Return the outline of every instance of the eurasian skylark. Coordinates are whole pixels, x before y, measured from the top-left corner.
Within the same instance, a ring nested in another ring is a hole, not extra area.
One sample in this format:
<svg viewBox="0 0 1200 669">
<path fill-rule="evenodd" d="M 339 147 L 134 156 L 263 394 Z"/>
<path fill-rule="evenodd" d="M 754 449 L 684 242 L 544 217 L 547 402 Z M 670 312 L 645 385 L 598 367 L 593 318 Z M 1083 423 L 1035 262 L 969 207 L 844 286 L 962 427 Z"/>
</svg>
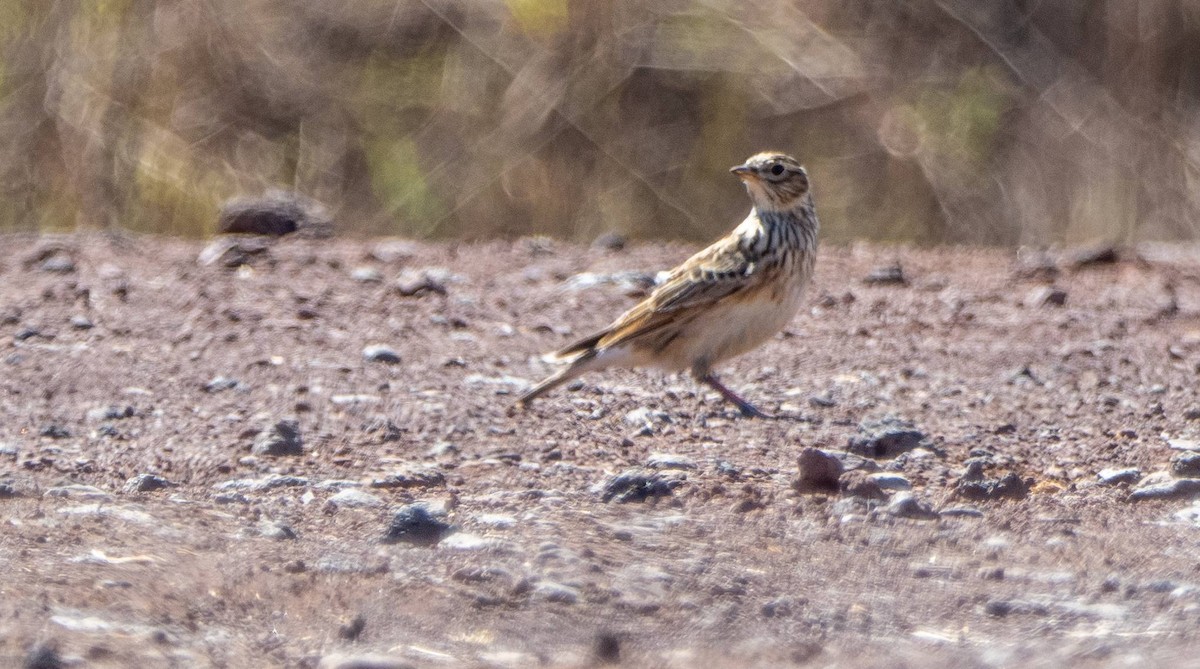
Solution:
<svg viewBox="0 0 1200 669">
<path fill-rule="evenodd" d="M 570 364 L 543 381 L 524 394 L 516 403 L 522 407 L 546 392 L 589 371 L 615 367 L 653 366 L 672 371 L 689 370 L 695 379 L 711 387 L 749 416 L 768 416 L 721 383 L 712 370 L 715 364 L 752 350 L 785 327 L 798 310 L 815 265 L 819 226 L 805 169 L 795 159 L 781 153 L 767 152 L 751 156 L 745 163 L 730 170 L 744 182 L 754 208 L 731 233 L 678 265 L 651 295 L 619 317 L 606 328 L 555 353 L 552 357 Z"/>
</svg>

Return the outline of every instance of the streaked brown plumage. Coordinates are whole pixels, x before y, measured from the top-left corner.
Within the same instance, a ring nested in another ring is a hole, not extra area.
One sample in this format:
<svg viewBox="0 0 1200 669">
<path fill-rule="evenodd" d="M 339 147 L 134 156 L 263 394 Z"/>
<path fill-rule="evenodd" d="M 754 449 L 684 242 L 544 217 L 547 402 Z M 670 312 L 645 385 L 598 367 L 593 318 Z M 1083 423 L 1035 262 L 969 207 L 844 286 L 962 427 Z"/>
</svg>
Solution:
<svg viewBox="0 0 1200 669">
<path fill-rule="evenodd" d="M 805 169 L 793 158 L 776 152 L 759 153 L 730 170 L 744 181 L 753 204 L 751 214 L 729 234 L 677 266 L 653 293 L 602 330 L 557 352 L 553 357 L 570 363 L 567 367 L 536 385 L 518 400 L 519 407 L 586 372 L 611 367 L 655 366 L 673 371 L 689 370 L 695 378 L 713 388 L 747 415 L 766 415 L 724 386 L 712 372 L 713 365 L 753 349 L 782 329 L 796 313 L 814 268 L 819 227 Z"/>
</svg>

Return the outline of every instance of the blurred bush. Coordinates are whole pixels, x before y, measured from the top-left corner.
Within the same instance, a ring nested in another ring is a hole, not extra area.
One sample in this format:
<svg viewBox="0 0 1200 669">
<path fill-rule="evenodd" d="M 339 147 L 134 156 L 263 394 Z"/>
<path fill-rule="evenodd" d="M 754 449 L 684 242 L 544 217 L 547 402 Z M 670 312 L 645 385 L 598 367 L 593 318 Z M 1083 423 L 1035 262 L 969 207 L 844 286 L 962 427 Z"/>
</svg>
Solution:
<svg viewBox="0 0 1200 669">
<path fill-rule="evenodd" d="M 83 226 L 197 235 L 212 233 L 220 201 L 277 187 L 295 189 L 329 204 L 343 230 L 360 233 L 478 238 L 498 235 L 549 234 L 587 240 L 609 230 L 637 236 L 706 239 L 727 229 L 748 208 L 739 186 L 724 170 L 756 150 L 773 147 L 797 154 L 812 172 L 827 237 L 1008 244 L 1195 237 L 1200 193 L 1200 2 L 1193 0 L 795 0 L 357 0 L 0 0 L 0 228 L 61 229 Z"/>
</svg>

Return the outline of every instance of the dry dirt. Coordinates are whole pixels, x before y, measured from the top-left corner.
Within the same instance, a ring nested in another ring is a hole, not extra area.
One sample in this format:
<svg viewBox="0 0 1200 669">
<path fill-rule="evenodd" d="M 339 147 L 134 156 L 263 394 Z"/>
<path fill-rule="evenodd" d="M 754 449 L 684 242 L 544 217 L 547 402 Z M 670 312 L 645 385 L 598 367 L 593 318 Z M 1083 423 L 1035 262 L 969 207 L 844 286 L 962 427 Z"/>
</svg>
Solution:
<svg viewBox="0 0 1200 669">
<path fill-rule="evenodd" d="M 36 667 L 581 667 L 904 666 L 1003 667 L 1200 666 L 1200 532 L 1188 446 L 1200 448 L 1200 249 L 1155 246 L 1075 268 L 1068 258 L 1022 258 L 1010 251 L 859 246 L 824 249 L 808 306 L 784 334 L 722 369 L 724 380 L 779 418 L 746 420 L 689 380 L 648 371 L 599 373 L 510 417 L 513 394 L 551 369 L 537 355 L 597 327 L 629 305 L 647 278 L 690 253 L 684 245 L 645 244 L 614 251 L 540 240 L 452 245 L 399 241 L 287 240 L 198 262 L 204 244 L 171 239 L 7 236 L 0 245 L 0 665 Z M 798 455 L 807 447 L 839 451 L 887 416 L 910 424 L 924 439 L 873 459 L 885 475 L 844 474 L 839 490 L 797 491 Z M 297 420 L 303 450 L 291 455 L 254 454 L 259 433 L 282 420 Z M 417 502 L 452 530 L 387 536 L 398 510 Z M 613 475 L 629 470 L 657 497 L 604 501 Z M 907 282 L 867 284 L 863 277 L 898 260 Z M 1131 490 L 1175 485 L 1173 499 L 1132 500 Z M 364 347 L 391 346 L 399 362 L 368 361 Z M 1105 485 L 1099 471 L 1138 468 Z"/>
</svg>

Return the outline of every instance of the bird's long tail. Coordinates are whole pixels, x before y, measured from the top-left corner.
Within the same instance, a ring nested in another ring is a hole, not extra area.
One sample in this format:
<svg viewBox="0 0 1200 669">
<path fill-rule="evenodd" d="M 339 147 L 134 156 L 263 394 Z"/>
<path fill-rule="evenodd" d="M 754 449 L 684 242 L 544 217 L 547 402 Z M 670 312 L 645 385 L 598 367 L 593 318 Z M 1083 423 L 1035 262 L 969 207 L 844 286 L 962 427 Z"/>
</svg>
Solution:
<svg viewBox="0 0 1200 669">
<path fill-rule="evenodd" d="M 577 368 L 575 364 L 568 366 L 542 381 L 525 393 L 516 401 L 516 405 L 520 408 L 525 408 L 535 399 L 555 388 L 574 379 L 583 373 L 583 370 Z"/>
<path fill-rule="evenodd" d="M 620 356 L 614 356 L 611 350 L 594 348 L 595 344 L 604 336 L 602 334 L 590 337 L 547 357 L 554 360 L 560 360 L 568 363 L 565 367 L 542 381 L 526 392 L 516 401 L 515 406 L 519 408 L 526 408 L 530 402 L 557 387 L 571 381 L 589 371 L 606 368 Z"/>
</svg>

